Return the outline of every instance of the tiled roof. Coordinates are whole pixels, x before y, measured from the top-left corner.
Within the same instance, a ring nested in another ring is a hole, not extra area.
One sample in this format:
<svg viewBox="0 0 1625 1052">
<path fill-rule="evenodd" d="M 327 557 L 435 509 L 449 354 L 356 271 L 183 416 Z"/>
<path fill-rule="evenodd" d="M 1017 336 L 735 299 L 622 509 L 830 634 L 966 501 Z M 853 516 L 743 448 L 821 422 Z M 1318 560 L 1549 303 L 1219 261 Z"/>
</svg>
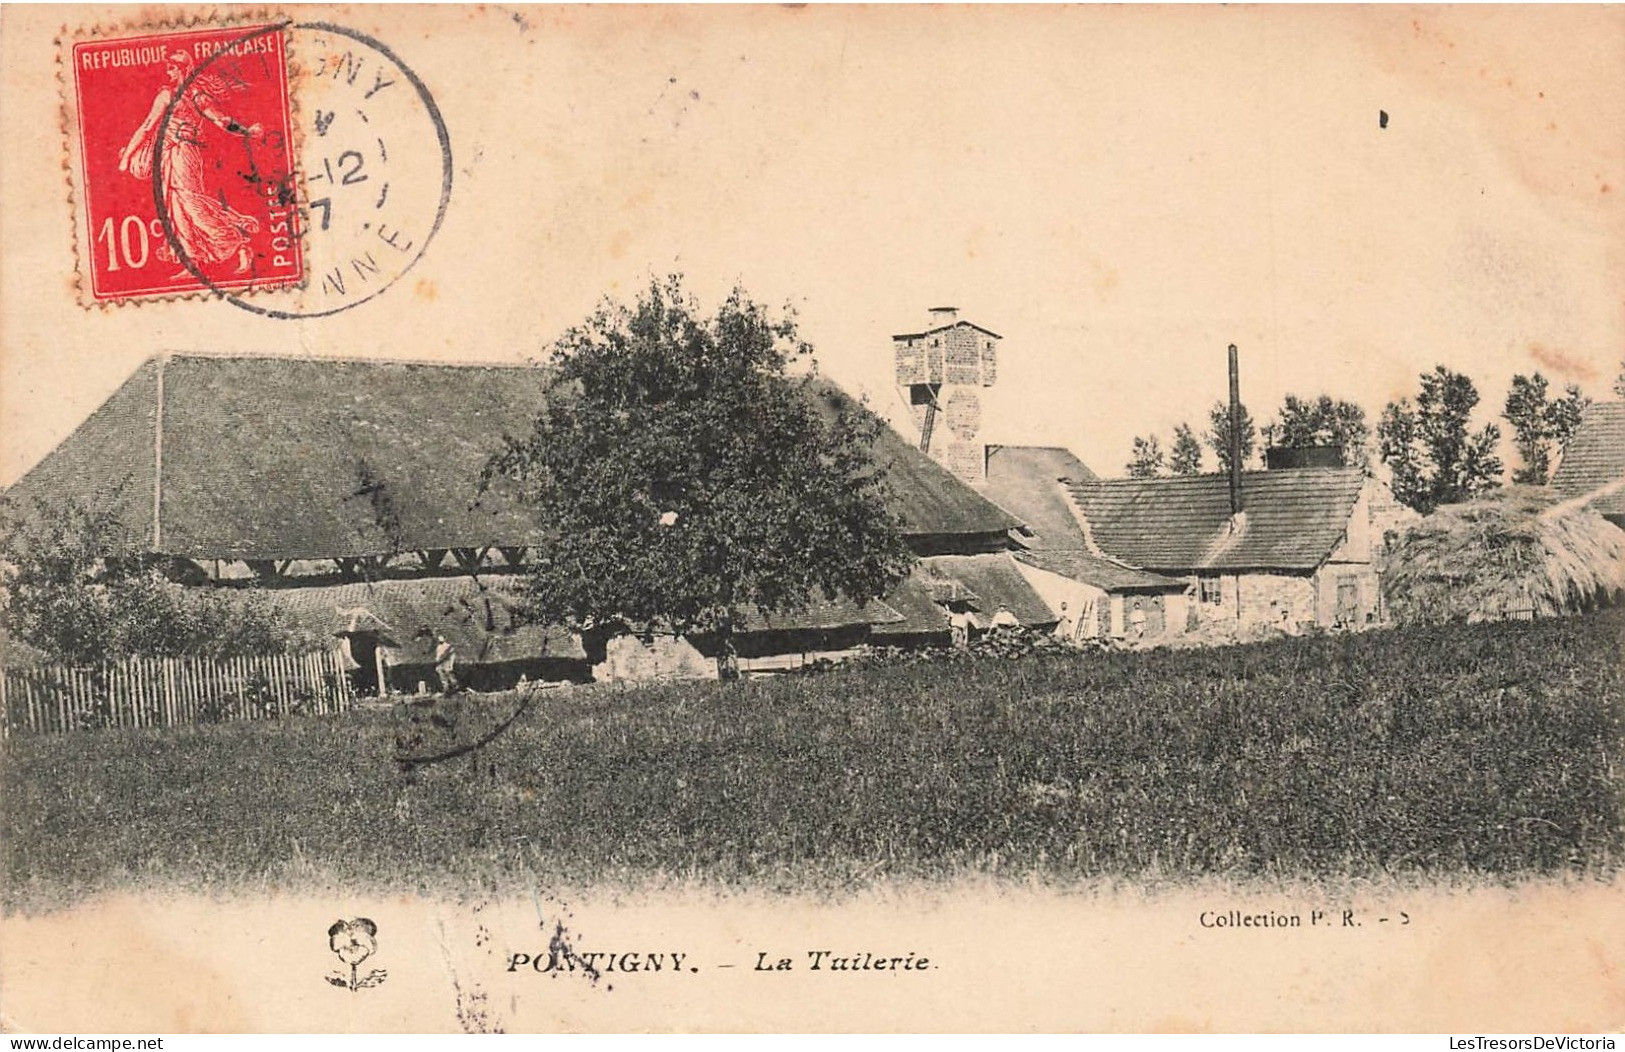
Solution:
<svg viewBox="0 0 1625 1052">
<path fill-rule="evenodd" d="M 1109 592 L 1158 591 L 1182 591 L 1187 585 L 1182 580 L 1129 567 L 1104 557 L 1083 550 L 1035 550 L 1017 553 L 1016 558 L 1022 562 L 1040 569 L 1092 585 Z"/>
<path fill-rule="evenodd" d="M 948 618 L 945 610 L 934 601 L 930 579 L 924 567 L 916 563 L 911 572 L 885 599 L 886 605 L 903 616 L 901 621 L 874 626 L 873 633 L 877 640 L 884 642 L 890 637 L 932 635 L 946 635 L 949 630 Z"/>
<path fill-rule="evenodd" d="M 1095 481 L 1096 475 L 1067 449 L 1055 447 L 1018 446 L 999 446 L 991 448 L 987 460 L 987 478 L 984 491 L 988 498 L 1021 520 L 1030 536 L 1024 536 L 1022 544 L 1031 549 L 1083 549 L 1086 543 L 1061 480 L 1077 483 Z"/>
<path fill-rule="evenodd" d="M 1100 481 L 1069 487 L 1085 518 L 1094 544 L 1106 555 L 1138 567 L 1172 573 L 1206 570 L 1310 571 L 1319 567 L 1339 545 L 1366 478 L 1358 468 L 1310 468 L 1243 473 L 1241 483 L 1243 512 L 1233 525 L 1229 505 L 1227 477 L 1221 474 L 1165 478 Z"/>
<path fill-rule="evenodd" d="M 875 626 L 899 623 L 905 620 L 904 615 L 891 607 L 887 602 L 873 600 L 861 606 L 842 595 L 831 601 L 815 594 L 804 608 L 769 614 L 756 609 L 748 609 L 741 630 L 746 632 L 824 630 L 864 624 Z"/>
<path fill-rule="evenodd" d="M 200 559 L 320 559 L 439 548 L 534 545 L 543 538 L 534 520 L 496 487 L 482 495 L 476 486 L 481 470 L 505 434 L 524 435 L 542 405 L 549 373 L 535 367 L 416 364 L 380 361 L 181 355 L 147 361 L 88 419 L 6 493 L 26 507 L 33 498 L 73 497 L 115 513 L 136 540 L 152 543 L 155 474 L 161 448 L 158 551 Z M 910 534 L 995 534 L 1017 525 L 1012 518 L 882 424 L 875 458 L 888 469 L 892 507 Z M 809 381 L 814 402 L 825 412 L 866 410 L 826 380 Z"/>
<path fill-rule="evenodd" d="M 1588 503 L 1601 514 L 1614 516 L 1625 515 L 1625 486 L 1618 485 L 1625 481 L 1625 402 L 1596 402 L 1587 408 L 1577 429 L 1565 446 L 1550 485 L 1565 497 L 1576 497 L 1595 492 L 1611 485 L 1615 488 Z"/>
<path fill-rule="evenodd" d="M 1011 555 L 1006 553 L 932 556 L 921 560 L 931 575 L 959 581 L 976 597 L 970 602 L 975 611 L 990 618 L 1001 604 L 1006 606 L 1022 625 L 1031 627 L 1056 623 L 1057 617 L 1037 594 L 1016 565 Z"/>
</svg>

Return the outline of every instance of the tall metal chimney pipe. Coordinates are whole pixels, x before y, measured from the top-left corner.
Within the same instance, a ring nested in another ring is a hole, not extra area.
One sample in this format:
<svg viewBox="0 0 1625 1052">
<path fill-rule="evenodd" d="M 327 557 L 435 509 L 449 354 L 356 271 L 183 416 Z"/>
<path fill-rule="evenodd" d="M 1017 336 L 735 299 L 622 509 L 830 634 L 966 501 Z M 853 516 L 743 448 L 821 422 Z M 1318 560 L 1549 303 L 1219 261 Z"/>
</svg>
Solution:
<svg viewBox="0 0 1625 1052">
<path fill-rule="evenodd" d="M 1235 343 L 1228 346 L 1229 402 L 1229 499 L 1232 516 L 1242 511 L 1241 486 L 1241 444 L 1238 352 Z"/>
</svg>

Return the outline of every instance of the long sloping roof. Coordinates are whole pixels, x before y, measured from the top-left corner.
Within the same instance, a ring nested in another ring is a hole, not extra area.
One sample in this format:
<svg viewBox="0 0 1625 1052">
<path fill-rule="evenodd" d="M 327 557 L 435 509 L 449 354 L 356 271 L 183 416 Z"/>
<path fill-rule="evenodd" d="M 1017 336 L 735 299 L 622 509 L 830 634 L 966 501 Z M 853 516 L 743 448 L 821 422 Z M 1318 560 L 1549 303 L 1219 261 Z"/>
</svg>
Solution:
<svg viewBox="0 0 1625 1052">
<path fill-rule="evenodd" d="M 241 356 L 174 355 L 148 361 L 75 431 L 6 493 L 26 506 L 32 499 L 72 496 L 115 513 L 132 536 L 158 551 L 200 559 L 324 559 L 438 548 L 533 545 L 542 539 L 535 521 L 497 487 L 481 494 L 476 480 L 504 434 L 525 434 L 544 400 L 549 372 L 539 368 Z M 883 425 L 876 444 L 876 459 L 887 469 L 893 509 L 911 535 L 1000 533 L 1018 523 Z M 822 411 L 867 411 L 828 381 L 813 380 L 809 391 Z"/>
<path fill-rule="evenodd" d="M 903 521 L 905 533 L 913 535 L 971 534 L 1000 534 L 1021 524 L 1017 518 L 985 498 L 945 468 L 902 438 L 896 431 L 881 422 L 874 452 L 876 463 L 884 469 L 891 494 L 889 508 Z M 816 377 L 805 381 L 821 409 L 830 416 L 839 410 L 872 417 L 872 413 L 831 382 Z"/>
<path fill-rule="evenodd" d="M 1093 585 L 1108 592 L 1153 591 L 1157 592 L 1182 591 L 1187 584 L 1179 579 L 1133 568 L 1084 550 L 1039 549 L 1017 553 L 1016 557 L 1019 561 L 1043 570 Z"/>
<path fill-rule="evenodd" d="M 886 606 L 901 615 L 901 621 L 875 625 L 872 630 L 874 636 L 883 641 L 893 637 L 940 635 L 946 636 L 950 629 L 947 612 L 933 600 L 931 586 L 924 568 L 917 563 L 911 571 L 885 598 Z"/>
<path fill-rule="evenodd" d="M 93 509 L 109 513 L 135 538 L 152 538 L 158 362 L 155 358 L 142 364 L 112 395 L 29 472 L 6 490 L 7 500 L 23 512 L 34 501 L 71 496 Z"/>
<path fill-rule="evenodd" d="M 1086 520 L 1092 541 L 1106 555 L 1138 567 L 1161 572 L 1272 570 L 1308 572 L 1320 567 L 1341 542 L 1366 478 L 1359 468 L 1308 468 L 1242 473 L 1241 486 L 1243 513 L 1232 524 L 1226 475 L 1212 474 L 1185 477 L 1099 481 L 1069 487 Z"/>
<path fill-rule="evenodd" d="M 522 435 L 541 406 L 546 373 L 527 367 L 430 365 L 377 361 L 179 355 L 148 362 L 93 415 L 7 493 L 14 499 L 72 494 L 94 500 L 122 485 L 117 510 L 124 525 L 155 550 L 195 558 L 333 558 L 420 549 L 532 544 L 541 537 L 537 526 L 498 489 L 482 495 L 476 486 L 482 468 L 505 432 Z M 154 503 L 160 524 L 154 543 Z"/>
<path fill-rule="evenodd" d="M 1016 565 L 1011 554 L 1001 553 L 932 556 L 920 560 L 932 576 L 960 582 L 973 595 L 968 604 L 979 613 L 991 618 L 1000 605 L 1005 605 L 1021 624 L 1028 627 L 1055 624 L 1057 616 L 1038 595 Z"/>
<path fill-rule="evenodd" d="M 741 630 L 748 632 L 825 630 L 864 624 L 875 626 L 902 623 L 906 618 L 885 601 L 871 600 L 861 606 L 843 595 L 831 600 L 815 594 L 802 608 L 770 613 L 754 608 L 747 609 Z"/>
<path fill-rule="evenodd" d="M 987 461 L 987 477 L 984 491 L 989 498 L 1021 520 L 1025 528 L 1024 545 L 1030 549 L 1082 549 L 1087 545 L 1061 480 L 1078 483 L 1093 481 L 1098 477 L 1071 452 L 1060 447 L 1000 446 L 990 450 Z"/>
<path fill-rule="evenodd" d="M 1577 429 L 1565 445 L 1558 468 L 1552 479 L 1551 486 L 1565 497 L 1578 497 L 1612 487 L 1589 502 L 1589 506 L 1601 514 L 1612 516 L 1625 515 L 1625 457 L 1625 401 L 1595 403 L 1587 408 Z"/>
</svg>

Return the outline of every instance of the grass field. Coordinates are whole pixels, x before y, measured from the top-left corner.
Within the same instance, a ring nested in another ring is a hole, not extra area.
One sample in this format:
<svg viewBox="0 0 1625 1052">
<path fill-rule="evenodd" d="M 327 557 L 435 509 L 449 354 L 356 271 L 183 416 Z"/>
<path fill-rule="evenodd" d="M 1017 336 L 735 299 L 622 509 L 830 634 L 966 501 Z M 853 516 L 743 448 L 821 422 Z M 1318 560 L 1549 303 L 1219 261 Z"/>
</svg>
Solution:
<svg viewBox="0 0 1625 1052">
<path fill-rule="evenodd" d="M 281 885 L 441 889 L 519 886 L 523 882 L 658 884 L 693 880 L 785 890 L 852 887 L 882 880 L 992 874 L 1064 882 L 1100 878 L 1440 876 L 1495 879 L 1554 872 L 1615 872 L 1622 855 L 1621 745 L 1625 718 L 1625 618 L 1618 612 L 1581 619 L 1363 634 L 1208 650 L 975 660 L 906 668 L 862 669 L 731 685 L 693 684 L 548 692 L 488 747 L 404 777 L 393 757 L 405 718 L 391 710 L 157 731 L 111 730 L 7 742 L 1 800 L 6 906 L 25 907 L 134 883 L 227 891 Z M 462 701 L 461 733 L 472 734 L 515 705 L 512 696 Z"/>
</svg>

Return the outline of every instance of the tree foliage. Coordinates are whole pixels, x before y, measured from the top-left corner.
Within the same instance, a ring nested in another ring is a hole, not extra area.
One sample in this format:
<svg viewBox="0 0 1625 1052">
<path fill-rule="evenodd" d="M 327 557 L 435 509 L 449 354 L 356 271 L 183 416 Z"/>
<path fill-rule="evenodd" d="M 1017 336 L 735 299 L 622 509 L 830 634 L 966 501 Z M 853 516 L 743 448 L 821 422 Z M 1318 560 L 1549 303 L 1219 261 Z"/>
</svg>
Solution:
<svg viewBox="0 0 1625 1052">
<path fill-rule="evenodd" d="M 1547 378 L 1537 371 L 1533 376 L 1515 375 L 1512 380 L 1502 414 L 1514 431 L 1514 442 L 1521 464 L 1513 473 L 1512 480 L 1516 484 L 1544 485 L 1548 482 L 1553 452 L 1560 450 L 1578 426 L 1580 418 L 1589 402 L 1577 385 L 1569 384 L 1561 397 L 1551 397 Z"/>
<path fill-rule="evenodd" d="M 70 502 L 38 503 L 30 510 L 7 509 L 0 539 L 0 608 L 8 633 L 58 663 L 83 666 L 134 656 L 222 658 L 284 652 L 309 642 L 282 622 L 262 596 L 247 591 L 186 587 L 164 576 L 165 559 L 142 552 L 112 514 Z"/>
<path fill-rule="evenodd" d="M 1155 434 L 1147 436 L 1134 436 L 1131 457 L 1125 468 L 1127 475 L 1132 478 L 1149 478 L 1158 476 L 1164 473 L 1166 462 L 1165 455 Z"/>
<path fill-rule="evenodd" d="M 1284 399 L 1276 422 L 1267 431 L 1273 443 L 1285 447 L 1336 446 L 1342 448 L 1345 465 L 1369 468 L 1371 431 L 1367 422 L 1365 410 L 1359 405 L 1323 394 L 1313 399 L 1302 399 L 1289 393 Z"/>
<path fill-rule="evenodd" d="M 1220 472 L 1228 472 L 1230 464 L 1230 438 L 1231 416 L 1227 402 L 1217 401 L 1211 407 L 1209 415 L 1210 428 L 1206 438 L 1209 446 L 1214 450 Z M 1239 404 L 1240 441 L 1240 466 L 1246 469 L 1252 461 L 1257 447 L 1258 434 L 1255 423 L 1245 404 Z"/>
<path fill-rule="evenodd" d="M 1169 458 L 1169 466 L 1172 474 L 1182 476 L 1201 473 L 1203 452 L 1201 444 L 1189 423 L 1181 423 L 1175 427 Z"/>
<path fill-rule="evenodd" d="M 1491 422 L 1475 431 L 1470 428 L 1470 415 L 1480 399 L 1471 379 L 1442 365 L 1420 376 L 1420 390 L 1414 406 L 1408 397 L 1387 404 L 1377 428 L 1380 458 L 1391 470 L 1393 495 L 1402 503 L 1425 514 L 1442 504 L 1461 502 L 1498 485 L 1503 466 L 1494 451 L 1500 437 L 1499 428 Z"/>
<path fill-rule="evenodd" d="M 654 283 L 630 306 L 608 302 L 558 341 L 551 354 L 552 384 L 530 434 L 508 444 L 487 468 L 486 481 L 504 478 L 548 534 L 528 575 L 528 602 L 534 617 L 585 631 L 656 625 L 717 638 L 719 673 L 732 674 L 733 633 L 751 608 L 782 613 L 804 606 L 815 593 L 863 602 L 879 597 L 906 574 L 912 558 L 884 501 L 884 479 L 871 454 L 880 423 L 872 415 L 838 405 L 821 413 L 812 388 L 785 375 L 786 348 L 801 349 L 792 318 L 774 318 L 737 288 L 711 317 L 703 317 L 676 277 Z"/>
</svg>

